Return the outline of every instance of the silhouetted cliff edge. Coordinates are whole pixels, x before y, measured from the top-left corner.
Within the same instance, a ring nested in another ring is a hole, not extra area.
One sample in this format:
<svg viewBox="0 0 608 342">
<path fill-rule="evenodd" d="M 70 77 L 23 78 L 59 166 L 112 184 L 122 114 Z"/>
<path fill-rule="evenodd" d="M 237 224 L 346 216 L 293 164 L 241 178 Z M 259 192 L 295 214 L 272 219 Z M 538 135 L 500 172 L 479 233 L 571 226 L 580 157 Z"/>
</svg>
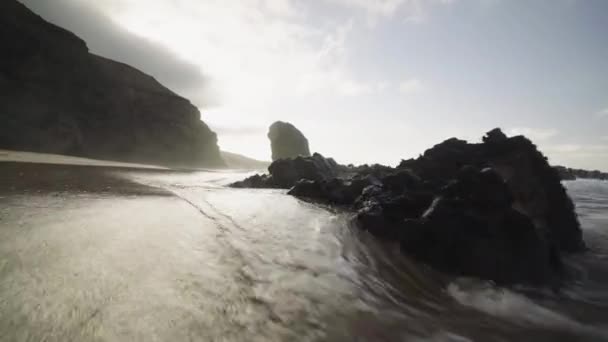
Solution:
<svg viewBox="0 0 608 342">
<path fill-rule="evenodd" d="M 0 5 L 0 121 L 0 148 L 73 155 L 104 159 L 179 166 L 223 166 L 215 134 L 200 118 L 200 112 L 188 100 L 177 95 L 150 76 L 127 65 L 89 53 L 86 43 L 74 34 L 46 21 L 15 0 L 1 0 Z"/>
</svg>

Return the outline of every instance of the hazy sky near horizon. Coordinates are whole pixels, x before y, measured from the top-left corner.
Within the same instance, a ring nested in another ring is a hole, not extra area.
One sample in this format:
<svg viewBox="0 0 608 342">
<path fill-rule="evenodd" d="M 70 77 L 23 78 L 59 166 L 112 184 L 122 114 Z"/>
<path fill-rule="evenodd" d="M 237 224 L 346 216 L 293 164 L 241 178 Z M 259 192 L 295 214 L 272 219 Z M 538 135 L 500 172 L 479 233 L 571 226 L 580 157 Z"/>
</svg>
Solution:
<svg viewBox="0 0 608 342">
<path fill-rule="evenodd" d="M 310 141 L 311 149 L 346 163 L 380 162 L 394 165 L 402 158 L 414 157 L 429 147 L 452 135 L 475 141 L 491 128 L 502 127 L 507 133 L 528 135 L 549 157 L 553 164 L 608 170 L 608 0 L 170 0 L 22 0 L 25 4 L 48 20 L 75 32 L 87 41 L 92 52 L 134 65 L 188 98 L 201 109 L 203 120 L 216 130 L 222 149 L 265 160 L 271 158 L 266 128 L 275 120 L 289 121 L 301 129 Z"/>
</svg>

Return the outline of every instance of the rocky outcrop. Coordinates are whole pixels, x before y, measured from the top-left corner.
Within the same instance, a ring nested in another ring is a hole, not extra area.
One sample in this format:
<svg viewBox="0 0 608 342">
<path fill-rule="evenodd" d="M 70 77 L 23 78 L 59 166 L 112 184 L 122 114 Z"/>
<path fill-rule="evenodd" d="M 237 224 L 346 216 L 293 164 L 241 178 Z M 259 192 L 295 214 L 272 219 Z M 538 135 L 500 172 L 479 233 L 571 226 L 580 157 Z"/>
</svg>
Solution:
<svg viewBox="0 0 608 342">
<path fill-rule="evenodd" d="M 269 168 L 270 174 L 247 180 L 247 186 L 290 188 L 289 194 L 313 201 L 337 205 L 353 211 L 355 225 L 380 238 L 399 242 L 403 253 L 450 274 L 483 278 L 502 284 L 524 283 L 533 284 L 552 284 L 563 276 L 561 253 L 578 252 L 586 250 L 573 204 L 562 186 L 558 175 L 535 145 L 523 136 L 508 137 L 497 129 L 487 133 L 482 144 L 471 144 L 455 138 L 449 139 L 424 152 L 419 158 L 402 161 L 396 169 L 381 166 L 345 167 L 332 161 L 323 164 L 323 156 L 275 161 Z"/>
<path fill-rule="evenodd" d="M 299 156 L 295 158 L 280 159 L 273 162 L 268 168 L 270 175 L 259 176 L 254 176 L 239 182 L 233 184 L 233 187 L 260 188 L 290 188 L 300 180 L 304 179 L 318 181 L 330 179 L 338 176 L 338 164 L 331 158 L 325 158 L 316 152 L 312 157 L 305 157 Z"/>
<path fill-rule="evenodd" d="M 189 101 L 175 94 L 148 75 L 127 65 L 89 53 L 86 43 L 72 33 L 45 21 L 15 0 L 3 0 L 0 4 L 0 43 L 2 47 L 0 58 L 0 148 L 83 156 L 94 158 L 177 166 L 222 166 L 223 162 L 220 156 L 216 136 L 200 118 L 200 113 Z"/>
<path fill-rule="evenodd" d="M 268 136 L 271 142 L 272 158 L 273 161 L 287 158 L 294 158 L 300 156 L 307 157 L 311 155 L 310 153 L 308 141 L 304 135 L 294 126 L 292 124 L 280 121 L 277 121 L 270 126 Z"/>
<path fill-rule="evenodd" d="M 603 180 L 608 180 L 608 173 L 602 172 L 598 170 L 589 170 L 568 168 L 563 166 L 554 166 L 559 175 L 562 180 L 590 179 Z"/>
</svg>

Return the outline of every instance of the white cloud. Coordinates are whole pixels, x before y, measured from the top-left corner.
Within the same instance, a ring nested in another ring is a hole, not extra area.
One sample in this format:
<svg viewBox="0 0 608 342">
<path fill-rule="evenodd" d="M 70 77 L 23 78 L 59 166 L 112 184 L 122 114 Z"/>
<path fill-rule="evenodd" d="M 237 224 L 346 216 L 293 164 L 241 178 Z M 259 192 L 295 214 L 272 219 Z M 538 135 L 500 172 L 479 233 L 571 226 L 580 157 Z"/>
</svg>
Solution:
<svg viewBox="0 0 608 342">
<path fill-rule="evenodd" d="M 211 127 L 217 134 L 222 135 L 244 136 L 249 135 L 258 135 L 262 136 L 266 134 L 267 128 L 259 125 L 251 124 L 240 124 L 235 124 L 228 125 L 220 124 L 212 124 Z"/>
<path fill-rule="evenodd" d="M 399 17 L 404 19 L 408 22 L 418 23 L 423 22 L 427 19 L 431 7 L 439 5 L 448 5 L 453 3 L 457 0 L 324 0 L 328 2 L 341 5 L 345 7 L 359 11 L 363 13 L 367 22 L 370 26 L 374 26 L 379 18 Z"/>
<path fill-rule="evenodd" d="M 571 153 L 578 152 L 584 148 L 583 145 L 575 144 L 561 144 L 559 145 L 551 145 L 546 148 L 547 151 L 549 151 L 557 153 Z"/>
<path fill-rule="evenodd" d="M 107 6 L 104 1 L 96 4 L 121 25 L 131 31 L 167 46 L 184 58 L 197 64 L 211 77 L 224 105 L 249 106 L 262 106 L 272 98 L 301 95 L 319 92 L 348 96 L 372 92 L 375 88 L 360 81 L 355 73 L 346 66 L 345 59 L 348 39 L 353 29 L 353 20 L 330 18 L 319 26 L 312 25 L 305 4 L 289 0 L 226 1 L 214 0 L 201 1 L 189 0 L 164 1 L 159 0 L 132 0 L 122 2 L 120 6 Z M 394 6 L 383 1 L 378 8 L 388 12 Z"/>
<path fill-rule="evenodd" d="M 559 132 L 558 130 L 551 128 L 542 128 L 520 127 L 516 127 L 508 130 L 509 135 L 523 135 L 527 137 L 533 141 L 542 141 L 547 140 L 556 136 Z"/>
<path fill-rule="evenodd" d="M 420 80 L 416 79 L 408 79 L 401 81 L 398 85 L 398 89 L 400 93 L 404 94 L 408 94 L 417 93 L 422 91 L 425 89 L 424 85 Z"/>
<path fill-rule="evenodd" d="M 229 105 L 240 108 L 262 107 L 272 99 L 318 94 L 345 96 L 355 96 L 378 93 L 388 87 L 384 80 L 363 80 L 348 64 L 351 45 L 348 41 L 361 30 L 366 29 L 360 15 L 365 19 L 396 16 L 410 18 L 425 12 L 432 6 L 447 4 L 453 1 L 438 0 L 323 0 L 341 7 L 342 16 L 328 15 L 316 5 L 312 6 L 310 2 L 291 0 L 261 0 L 239 1 L 213 0 L 200 1 L 196 0 L 108 0 L 91 3 L 118 24 L 130 31 L 167 47 L 182 58 L 196 65 L 206 73 L 221 105 Z M 422 88 L 422 82 L 412 79 L 397 85 L 402 93 L 419 92 Z M 196 102 L 196 97 L 190 96 Z"/>
<path fill-rule="evenodd" d="M 394 14 L 402 5 L 409 1 L 403 0 L 328 0 L 328 1 L 340 4 L 345 6 L 354 8 L 362 10 L 366 12 L 371 15 L 375 15 L 390 16 Z"/>
<path fill-rule="evenodd" d="M 265 6 L 272 12 L 279 15 L 290 16 L 294 15 L 297 11 L 290 0 L 265 0 Z"/>
<path fill-rule="evenodd" d="M 550 161 L 555 164 L 588 169 L 600 169 L 608 171 L 608 145 L 604 144 L 576 144 L 566 144 L 548 145 L 543 147 L 542 151 L 546 153 L 550 157 Z"/>
<path fill-rule="evenodd" d="M 559 153 L 568 154 L 573 153 L 579 156 L 593 156 L 608 155 L 608 145 L 598 144 L 560 144 L 558 145 L 550 145 L 545 148 L 548 151 L 555 153 Z"/>
</svg>

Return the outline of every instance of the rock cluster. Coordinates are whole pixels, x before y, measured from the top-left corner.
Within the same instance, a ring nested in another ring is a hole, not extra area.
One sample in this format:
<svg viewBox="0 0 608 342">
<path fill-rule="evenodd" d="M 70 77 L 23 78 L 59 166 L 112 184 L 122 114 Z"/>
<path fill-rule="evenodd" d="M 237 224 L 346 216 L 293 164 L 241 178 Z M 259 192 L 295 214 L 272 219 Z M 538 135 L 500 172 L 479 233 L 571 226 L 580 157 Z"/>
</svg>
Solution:
<svg viewBox="0 0 608 342">
<path fill-rule="evenodd" d="M 279 159 L 270 164 L 268 168 L 270 175 L 255 175 L 243 181 L 234 183 L 232 187 L 263 188 L 290 188 L 300 180 L 307 180 L 316 181 L 327 180 L 337 176 L 338 164 L 331 158 L 325 158 L 321 155 L 317 153 L 309 157 L 298 156 L 294 158 Z"/>
<path fill-rule="evenodd" d="M 286 158 L 294 158 L 300 156 L 307 157 L 311 155 L 309 147 L 308 141 L 301 131 L 291 124 L 286 122 L 278 121 L 269 126 L 268 138 L 271 140 L 272 159 L 273 161 Z"/>
<path fill-rule="evenodd" d="M 562 180 L 590 179 L 603 180 L 608 180 L 608 173 L 603 172 L 598 170 L 589 170 L 568 168 L 563 166 L 554 166 L 559 175 Z"/>
<path fill-rule="evenodd" d="M 0 43 L 2 47 L 0 60 L 0 148 L 73 155 L 104 159 L 167 165 L 190 166 L 223 166 L 217 143 L 216 134 L 201 120 L 199 111 L 187 100 L 177 95 L 159 83 L 152 77 L 127 65 L 89 53 L 86 43 L 72 33 L 45 21 L 16 0 L 1 0 L 0 5 Z"/>
<path fill-rule="evenodd" d="M 563 274 L 561 252 L 582 252 L 585 247 L 573 204 L 560 182 L 559 176 L 532 142 L 523 136 L 507 137 L 498 128 L 487 133 L 482 144 L 473 144 L 453 138 L 445 141 L 424 152 L 418 159 L 403 160 L 397 168 L 377 166 L 345 167 L 316 153 L 313 157 L 278 160 L 269 167 L 270 175 L 254 176 L 236 185 L 240 186 L 287 188 L 292 195 L 314 201 L 338 205 L 353 211 L 355 225 L 378 237 L 399 242 L 403 253 L 450 274 L 483 278 L 502 284 L 524 283 L 533 284 L 549 284 L 560 279 Z"/>
</svg>

